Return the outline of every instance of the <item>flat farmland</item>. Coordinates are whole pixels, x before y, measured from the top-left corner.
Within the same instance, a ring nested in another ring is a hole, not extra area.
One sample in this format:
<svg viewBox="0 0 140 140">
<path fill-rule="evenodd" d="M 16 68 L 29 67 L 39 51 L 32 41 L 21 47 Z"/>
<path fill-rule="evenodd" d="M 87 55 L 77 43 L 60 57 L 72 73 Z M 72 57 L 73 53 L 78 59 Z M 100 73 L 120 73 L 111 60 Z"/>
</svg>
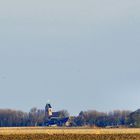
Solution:
<svg viewBox="0 0 140 140">
<path fill-rule="evenodd" d="M 28 128 L 0 128 L 0 140 L 140 140 L 140 129 L 103 129 L 85 128 L 56 128 L 38 127 L 30 127 Z"/>
</svg>

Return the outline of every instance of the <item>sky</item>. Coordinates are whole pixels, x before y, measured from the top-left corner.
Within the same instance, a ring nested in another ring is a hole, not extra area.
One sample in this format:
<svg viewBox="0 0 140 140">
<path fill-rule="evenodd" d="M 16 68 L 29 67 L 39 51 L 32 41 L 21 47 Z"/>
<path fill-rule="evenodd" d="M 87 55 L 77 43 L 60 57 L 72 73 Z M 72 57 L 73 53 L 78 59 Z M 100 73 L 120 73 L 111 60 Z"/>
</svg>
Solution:
<svg viewBox="0 0 140 140">
<path fill-rule="evenodd" d="M 32 107 L 43 108 L 49 99 L 55 110 L 67 109 L 72 114 L 77 114 L 82 110 L 89 110 L 110 111 L 116 109 L 137 110 L 140 106 L 140 49 L 140 0 L 58 0 L 0 0 L 0 108 L 8 108 L 26 111 L 29 111 Z"/>
</svg>

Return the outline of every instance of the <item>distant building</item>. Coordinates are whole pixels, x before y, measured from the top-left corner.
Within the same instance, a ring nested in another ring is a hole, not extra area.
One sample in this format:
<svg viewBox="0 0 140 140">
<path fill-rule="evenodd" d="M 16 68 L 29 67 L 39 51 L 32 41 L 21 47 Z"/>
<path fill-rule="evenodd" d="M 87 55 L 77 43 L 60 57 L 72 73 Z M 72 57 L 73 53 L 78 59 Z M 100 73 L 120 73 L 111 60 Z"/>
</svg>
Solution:
<svg viewBox="0 0 140 140">
<path fill-rule="evenodd" d="M 54 125 L 61 126 L 65 126 L 67 123 L 69 119 L 68 117 L 63 117 L 61 116 L 61 112 L 53 112 L 53 111 L 51 106 L 48 102 L 45 107 L 45 126 L 50 126 Z"/>
</svg>

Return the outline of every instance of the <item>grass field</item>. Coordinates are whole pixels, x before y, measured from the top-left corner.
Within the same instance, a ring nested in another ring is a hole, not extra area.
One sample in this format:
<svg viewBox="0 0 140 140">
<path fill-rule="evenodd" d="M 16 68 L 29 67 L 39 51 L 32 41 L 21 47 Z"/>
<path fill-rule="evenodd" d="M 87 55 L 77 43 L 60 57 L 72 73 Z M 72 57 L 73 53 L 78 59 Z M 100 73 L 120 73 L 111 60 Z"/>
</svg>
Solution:
<svg viewBox="0 0 140 140">
<path fill-rule="evenodd" d="M 31 128 L 0 128 L 0 140 L 140 140 L 140 129 L 98 129 L 80 128 L 44 128 L 35 127 Z"/>
</svg>

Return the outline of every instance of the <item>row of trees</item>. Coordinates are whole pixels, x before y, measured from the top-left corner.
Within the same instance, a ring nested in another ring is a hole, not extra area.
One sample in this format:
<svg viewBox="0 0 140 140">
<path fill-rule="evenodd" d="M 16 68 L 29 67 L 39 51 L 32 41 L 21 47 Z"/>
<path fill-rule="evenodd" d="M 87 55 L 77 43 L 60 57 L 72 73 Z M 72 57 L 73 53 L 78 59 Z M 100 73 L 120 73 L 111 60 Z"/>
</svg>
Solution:
<svg viewBox="0 0 140 140">
<path fill-rule="evenodd" d="M 72 117 L 71 120 L 72 120 L 71 122 L 72 124 L 70 125 L 75 126 L 91 126 L 104 127 L 111 126 L 109 127 L 118 126 L 129 125 L 128 119 L 129 121 L 129 114 L 132 112 L 128 111 L 122 111 L 116 110 L 112 112 L 107 113 L 101 112 L 99 112 L 95 110 L 90 110 L 92 111 L 81 111 L 77 117 Z"/>
<path fill-rule="evenodd" d="M 29 112 L 29 113 L 24 112 L 20 111 L 13 110 L 9 109 L 0 109 L 0 127 L 10 127 L 27 126 L 42 126 L 44 125 L 45 117 L 45 110 L 38 109 L 36 108 L 32 108 Z M 65 110 L 61 110 L 59 114 L 61 118 L 62 117 L 66 117 L 69 116 L 68 112 Z"/>
<path fill-rule="evenodd" d="M 40 125 L 42 122 L 44 118 L 44 110 L 39 110 L 35 108 L 34 108 L 28 113 L 20 111 L 12 110 L 8 109 L 4 110 L 5 109 L 0 109 L 0 126 L 2 127 L 6 126 L 5 127 L 11 126 L 9 127 L 16 126 L 31 126 Z"/>
<path fill-rule="evenodd" d="M 140 110 L 138 110 L 134 112 L 128 111 L 124 111 L 116 110 L 108 113 L 100 112 L 99 112 L 95 110 L 90 110 L 92 111 L 81 111 L 78 116 L 70 116 L 69 123 L 70 126 L 88 126 L 107 127 L 114 127 L 123 126 L 140 127 Z M 0 109 L 0 127 L 9 127 L 28 126 L 42 126 L 44 125 L 45 115 L 45 111 L 40 109 L 34 108 L 32 108 L 29 113 L 24 112 L 20 111 L 12 110 L 8 109 L 4 110 L 5 109 Z M 60 114 L 61 116 L 59 117 L 65 117 L 69 115 L 67 111 L 66 110 L 62 110 Z"/>
</svg>

